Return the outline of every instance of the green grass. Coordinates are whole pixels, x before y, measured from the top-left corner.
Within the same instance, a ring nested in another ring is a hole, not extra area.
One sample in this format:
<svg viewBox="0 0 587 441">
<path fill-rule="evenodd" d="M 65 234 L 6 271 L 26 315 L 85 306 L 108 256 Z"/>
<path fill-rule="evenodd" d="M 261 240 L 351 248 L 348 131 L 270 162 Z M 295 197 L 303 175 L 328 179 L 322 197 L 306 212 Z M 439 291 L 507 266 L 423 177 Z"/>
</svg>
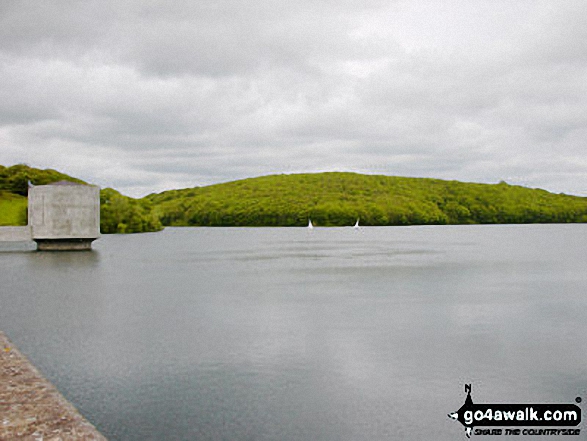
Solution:
<svg viewBox="0 0 587 441">
<path fill-rule="evenodd" d="M 27 198 L 22 196 L 13 194 L 8 192 L 0 191 L 0 226 L 19 226 L 26 225 Z"/>
</svg>

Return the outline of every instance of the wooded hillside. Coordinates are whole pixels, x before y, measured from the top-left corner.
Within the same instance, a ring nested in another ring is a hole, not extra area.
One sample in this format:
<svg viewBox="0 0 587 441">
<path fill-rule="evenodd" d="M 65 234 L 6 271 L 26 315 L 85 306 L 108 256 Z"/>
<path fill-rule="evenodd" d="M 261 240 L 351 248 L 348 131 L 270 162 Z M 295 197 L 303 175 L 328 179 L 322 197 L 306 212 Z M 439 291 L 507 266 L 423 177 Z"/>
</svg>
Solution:
<svg viewBox="0 0 587 441">
<path fill-rule="evenodd" d="M 504 182 L 497 184 L 480 184 L 422 178 L 409 178 L 336 172 L 323 173 L 265 176 L 203 187 L 168 191 L 138 199 L 127 197 L 110 188 L 101 190 L 101 233 L 123 233 L 156 231 L 165 226 L 306 226 L 310 218 L 315 226 L 352 226 L 358 218 L 363 226 L 438 224 L 503 223 L 550 223 L 587 222 L 587 198 L 552 193 L 542 190 L 509 185 Z M 80 180 L 53 170 L 41 170 L 22 165 L 9 167 L 0 166 L 0 225 L 26 225 L 26 197 L 29 181 L 34 185 L 41 185 L 63 180 L 85 183 Z"/>
<path fill-rule="evenodd" d="M 408 178 L 334 172 L 326 173 L 267 176 L 190 189 L 168 191 L 147 196 L 163 225 L 244 226 L 305 226 L 310 218 L 316 226 L 352 226 L 358 218 L 363 225 L 461 224 L 476 223 L 524 223 L 587 222 L 587 198 L 553 194 L 543 190 L 509 185 L 503 182 L 498 184 L 479 184 L 421 178 Z"/>
</svg>

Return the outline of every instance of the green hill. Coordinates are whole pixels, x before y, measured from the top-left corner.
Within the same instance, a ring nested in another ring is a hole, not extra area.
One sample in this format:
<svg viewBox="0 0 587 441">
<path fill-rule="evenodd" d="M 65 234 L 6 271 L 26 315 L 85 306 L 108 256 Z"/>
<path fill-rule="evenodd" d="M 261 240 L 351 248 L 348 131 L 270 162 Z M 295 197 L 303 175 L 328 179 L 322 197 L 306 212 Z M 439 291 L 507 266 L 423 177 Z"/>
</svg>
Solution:
<svg viewBox="0 0 587 441">
<path fill-rule="evenodd" d="M 13 225 L 27 225 L 27 203 L 28 183 L 30 182 L 34 185 L 44 185 L 63 180 L 85 184 L 83 181 L 51 169 L 42 170 L 20 164 L 9 167 L 0 166 L 0 226 Z M 146 200 L 139 200 L 124 196 L 112 189 L 107 188 L 100 191 L 101 207 L 101 218 L 100 227 L 102 233 L 126 233 L 152 231 L 159 231 L 162 227 L 157 217 L 153 215 L 150 202 Z"/>
<path fill-rule="evenodd" d="M 359 218 L 362 225 L 462 224 L 477 223 L 554 223 L 587 221 L 587 198 L 552 193 L 542 190 L 509 185 L 503 182 L 498 184 L 480 184 L 422 178 L 409 178 L 333 172 L 327 173 L 265 176 L 221 184 L 182 190 L 174 190 L 148 196 L 143 198 L 153 204 L 154 211 L 164 225 L 183 226 L 306 226 L 310 217 L 317 226 L 350 226 Z"/>
<path fill-rule="evenodd" d="M 503 182 L 498 184 L 480 184 L 422 178 L 408 178 L 335 172 L 324 173 L 265 176 L 203 187 L 168 191 L 138 199 L 127 197 L 110 188 L 101 190 L 101 232 L 106 233 L 128 233 L 160 230 L 163 226 L 305 226 L 310 218 L 316 226 L 351 226 L 359 218 L 362 225 L 466 224 L 475 223 L 546 223 L 587 222 L 587 198 L 552 193 L 542 190 L 509 185 Z M 84 183 L 80 180 L 53 170 L 41 170 L 22 165 L 9 167 L 0 166 L 0 225 L 26 225 L 26 197 L 29 180 L 36 186 L 62 180 Z"/>
</svg>

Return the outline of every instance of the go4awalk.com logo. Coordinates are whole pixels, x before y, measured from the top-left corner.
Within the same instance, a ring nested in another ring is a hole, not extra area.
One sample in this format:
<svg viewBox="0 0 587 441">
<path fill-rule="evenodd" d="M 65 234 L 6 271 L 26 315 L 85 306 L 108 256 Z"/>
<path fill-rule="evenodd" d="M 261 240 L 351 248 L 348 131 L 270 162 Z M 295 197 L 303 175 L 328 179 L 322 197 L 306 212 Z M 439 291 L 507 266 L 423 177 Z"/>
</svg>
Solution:
<svg viewBox="0 0 587 441">
<path fill-rule="evenodd" d="M 581 429 L 577 428 L 581 420 L 581 409 L 575 404 L 475 404 L 471 397 L 471 384 L 464 387 L 467 394 L 465 402 L 458 411 L 448 414 L 450 418 L 460 422 L 465 428 L 467 438 L 473 434 L 478 435 L 519 435 L 523 436 L 550 435 L 580 435 Z M 575 398 L 576 403 L 581 403 L 581 398 Z"/>
</svg>

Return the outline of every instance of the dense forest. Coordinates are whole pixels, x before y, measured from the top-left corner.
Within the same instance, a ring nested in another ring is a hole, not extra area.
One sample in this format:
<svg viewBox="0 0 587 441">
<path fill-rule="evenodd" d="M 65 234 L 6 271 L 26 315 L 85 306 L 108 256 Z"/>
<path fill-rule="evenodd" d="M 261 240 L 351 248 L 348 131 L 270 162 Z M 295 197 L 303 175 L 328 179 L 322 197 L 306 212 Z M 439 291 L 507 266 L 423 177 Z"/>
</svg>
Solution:
<svg viewBox="0 0 587 441">
<path fill-rule="evenodd" d="M 0 165 L 0 225 L 27 225 L 27 197 L 29 182 L 33 185 L 43 185 L 65 180 L 85 185 L 85 182 L 54 170 L 43 170 L 21 165 L 6 167 Z M 162 229 L 161 221 L 153 214 L 151 203 L 146 200 L 139 200 L 124 196 L 112 189 L 107 188 L 100 191 L 101 213 L 100 229 L 102 233 L 127 233 L 153 231 Z"/>
<path fill-rule="evenodd" d="M 155 211 L 164 225 L 237 226 L 306 226 L 309 219 L 317 226 L 350 226 L 359 218 L 361 225 L 465 224 L 480 223 L 558 223 L 587 221 L 587 198 L 553 194 L 543 190 L 510 185 L 504 182 L 497 184 L 478 184 L 422 178 L 408 178 L 336 172 L 325 173 L 265 176 L 198 188 L 168 191 L 143 198 L 152 203 Z"/>
<path fill-rule="evenodd" d="M 409 178 L 337 172 L 267 176 L 196 188 L 166 191 L 139 199 L 133 199 L 109 188 L 101 190 L 101 233 L 128 233 L 160 230 L 164 226 L 306 226 L 310 218 L 315 226 L 352 226 L 358 218 L 363 226 L 446 224 L 542 223 L 587 222 L 587 198 L 552 193 L 542 190 L 510 185 L 504 182 L 497 184 L 481 184 L 423 178 Z M 53 170 L 41 170 L 22 165 L 9 167 L 0 166 L 0 225 L 26 225 L 26 197 L 29 181 L 35 186 L 63 180 L 85 183 Z"/>
</svg>

